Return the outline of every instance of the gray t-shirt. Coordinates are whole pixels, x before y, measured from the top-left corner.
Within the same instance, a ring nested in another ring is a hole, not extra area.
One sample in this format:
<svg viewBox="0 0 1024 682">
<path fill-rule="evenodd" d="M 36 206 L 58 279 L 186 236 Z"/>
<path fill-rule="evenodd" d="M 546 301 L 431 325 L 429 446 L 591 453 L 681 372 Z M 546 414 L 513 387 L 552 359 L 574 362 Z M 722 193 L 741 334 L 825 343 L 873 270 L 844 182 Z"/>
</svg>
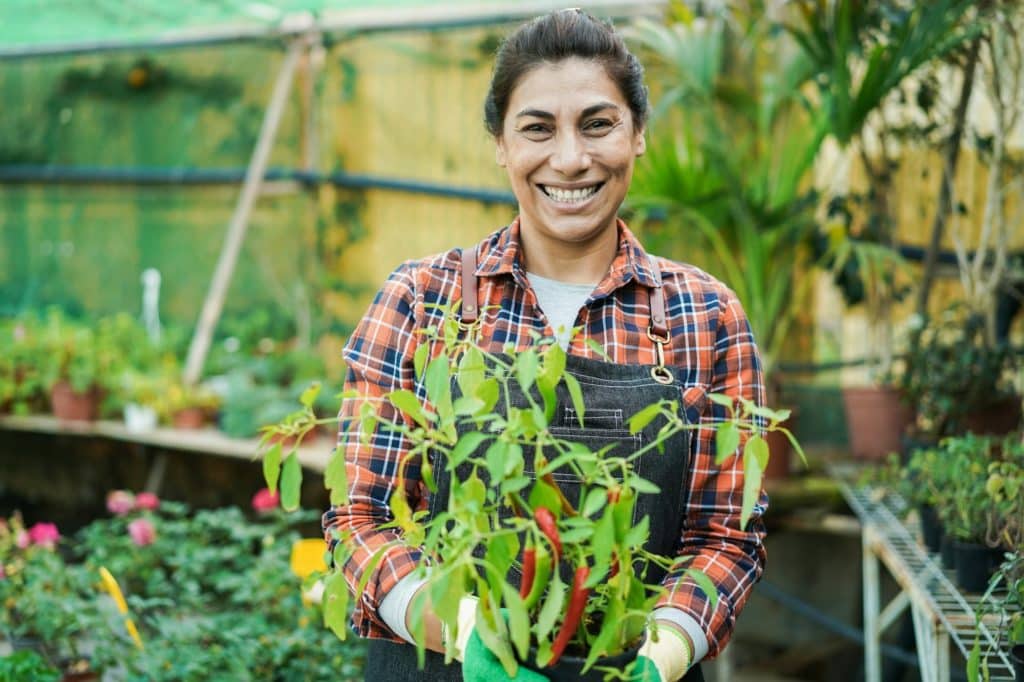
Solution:
<svg viewBox="0 0 1024 682">
<path fill-rule="evenodd" d="M 555 332 L 557 342 L 563 349 L 567 349 L 578 313 L 596 286 L 595 284 L 580 284 L 563 282 L 543 277 L 536 274 L 527 272 L 527 276 L 536 296 L 540 308 L 548 319 L 549 325 Z"/>
</svg>

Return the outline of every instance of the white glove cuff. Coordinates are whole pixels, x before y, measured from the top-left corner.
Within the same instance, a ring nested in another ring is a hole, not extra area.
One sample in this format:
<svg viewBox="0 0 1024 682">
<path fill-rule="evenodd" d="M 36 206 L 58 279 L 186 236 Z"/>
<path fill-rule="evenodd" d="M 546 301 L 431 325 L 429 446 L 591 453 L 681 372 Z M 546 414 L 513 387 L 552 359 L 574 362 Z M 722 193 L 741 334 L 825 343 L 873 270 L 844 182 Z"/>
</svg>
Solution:
<svg viewBox="0 0 1024 682">
<path fill-rule="evenodd" d="M 649 632 L 638 654 L 646 657 L 654 663 L 663 682 L 675 682 L 684 676 L 692 661 L 692 655 L 688 642 L 681 632 L 671 625 L 661 625 L 657 628 L 658 634 L 658 642 L 652 639 Z"/>
</svg>

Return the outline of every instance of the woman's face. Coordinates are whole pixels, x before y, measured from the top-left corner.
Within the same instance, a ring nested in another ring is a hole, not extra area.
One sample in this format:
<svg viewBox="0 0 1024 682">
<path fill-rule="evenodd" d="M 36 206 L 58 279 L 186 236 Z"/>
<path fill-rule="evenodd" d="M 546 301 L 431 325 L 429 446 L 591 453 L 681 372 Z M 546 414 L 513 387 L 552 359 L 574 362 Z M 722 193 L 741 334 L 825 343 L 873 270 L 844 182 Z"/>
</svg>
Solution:
<svg viewBox="0 0 1024 682">
<path fill-rule="evenodd" d="M 497 160 L 507 171 L 520 207 L 522 231 L 536 242 L 554 247 L 585 247 L 615 229 L 617 212 L 628 190 L 636 157 L 645 151 L 643 131 L 635 128 L 629 107 L 619 89 L 598 62 L 577 58 L 571 58 L 555 63 L 543 63 L 523 76 L 511 93 L 501 135 L 497 142 Z"/>
</svg>

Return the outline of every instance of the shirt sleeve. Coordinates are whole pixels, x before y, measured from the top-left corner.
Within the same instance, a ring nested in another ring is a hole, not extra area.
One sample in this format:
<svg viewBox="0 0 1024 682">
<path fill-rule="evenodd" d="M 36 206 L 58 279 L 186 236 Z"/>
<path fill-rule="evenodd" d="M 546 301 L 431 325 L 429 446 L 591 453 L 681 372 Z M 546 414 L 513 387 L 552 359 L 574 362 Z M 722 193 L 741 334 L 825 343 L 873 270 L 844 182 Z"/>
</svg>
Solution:
<svg viewBox="0 0 1024 682">
<path fill-rule="evenodd" d="M 667 576 L 664 583 L 670 592 L 658 606 L 673 606 L 688 614 L 700 625 L 708 640 L 708 658 L 714 658 L 730 639 L 737 618 L 763 570 L 766 558 L 763 542 L 765 532 L 762 517 L 769 503 L 763 489 L 746 528 L 740 526 L 744 477 L 740 453 L 745 442 L 743 438 L 736 453 L 720 465 L 715 464 L 715 424 L 727 418 L 727 409 L 707 399 L 701 411 L 701 427 L 692 432 L 692 456 L 686 514 L 678 555 L 692 557 L 684 566 Z M 710 392 L 751 400 L 761 406 L 764 402 L 764 387 L 760 360 L 746 316 L 735 294 L 727 292 L 718 295 L 721 307 L 714 339 Z M 695 581 L 684 574 L 687 569 L 703 572 L 717 588 L 717 602 L 714 606 Z"/>
<path fill-rule="evenodd" d="M 360 580 L 366 579 L 365 589 L 355 603 L 352 626 L 357 635 L 401 641 L 378 614 L 381 599 L 404 577 L 412 572 L 420 558 L 420 551 L 403 543 L 400 530 L 380 527 L 394 519 L 388 502 L 399 484 L 399 465 L 407 450 L 406 440 L 400 433 L 378 424 L 399 419 L 397 412 L 384 397 L 389 392 L 403 388 L 414 390 L 413 354 L 417 343 L 415 267 L 407 263 L 393 272 L 377 295 L 342 351 L 347 364 L 345 390 L 354 396 L 343 399 L 339 414 L 340 428 L 339 446 L 344 450 L 348 483 L 348 505 L 332 506 L 323 516 L 322 523 L 326 539 L 332 550 L 337 542 L 344 542 L 350 558 L 340 567 L 353 594 Z M 420 507 L 423 497 L 418 464 L 410 461 L 405 467 L 404 490 L 412 510 Z M 360 415 L 367 403 L 376 408 L 379 419 L 376 426 L 363 433 Z"/>
</svg>

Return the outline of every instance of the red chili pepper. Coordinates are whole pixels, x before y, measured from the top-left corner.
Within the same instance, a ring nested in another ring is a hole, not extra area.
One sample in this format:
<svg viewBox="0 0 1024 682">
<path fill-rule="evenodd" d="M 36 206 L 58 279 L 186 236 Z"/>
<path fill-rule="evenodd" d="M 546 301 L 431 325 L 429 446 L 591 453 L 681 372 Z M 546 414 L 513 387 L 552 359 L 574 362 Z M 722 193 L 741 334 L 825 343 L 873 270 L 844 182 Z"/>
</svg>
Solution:
<svg viewBox="0 0 1024 682">
<path fill-rule="evenodd" d="M 535 577 L 536 565 L 536 549 L 529 540 L 527 546 L 524 550 L 523 557 L 523 563 L 522 578 L 520 586 L 520 596 L 524 601 L 528 596 L 532 589 Z"/>
<path fill-rule="evenodd" d="M 534 513 L 534 517 L 540 529 L 549 540 L 553 548 L 555 554 L 556 560 L 560 559 L 562 555 L 562 544 L 559 535 L 555 518 L 552 512 L 548 509 L 544 507 L 538 507 Z"/>
<path fill-rule="evenodd" d="M 567 609 L 565 618 L 552 646 L 552 657 L 548 665 L 552 666 L 559 660 L 569 641 L 580 623 L 590 590 L 584 586 L 589 576 L 589 568 L 586 564 L 577 568 L 574 577 L 569 605 Z"/>
</svg>

